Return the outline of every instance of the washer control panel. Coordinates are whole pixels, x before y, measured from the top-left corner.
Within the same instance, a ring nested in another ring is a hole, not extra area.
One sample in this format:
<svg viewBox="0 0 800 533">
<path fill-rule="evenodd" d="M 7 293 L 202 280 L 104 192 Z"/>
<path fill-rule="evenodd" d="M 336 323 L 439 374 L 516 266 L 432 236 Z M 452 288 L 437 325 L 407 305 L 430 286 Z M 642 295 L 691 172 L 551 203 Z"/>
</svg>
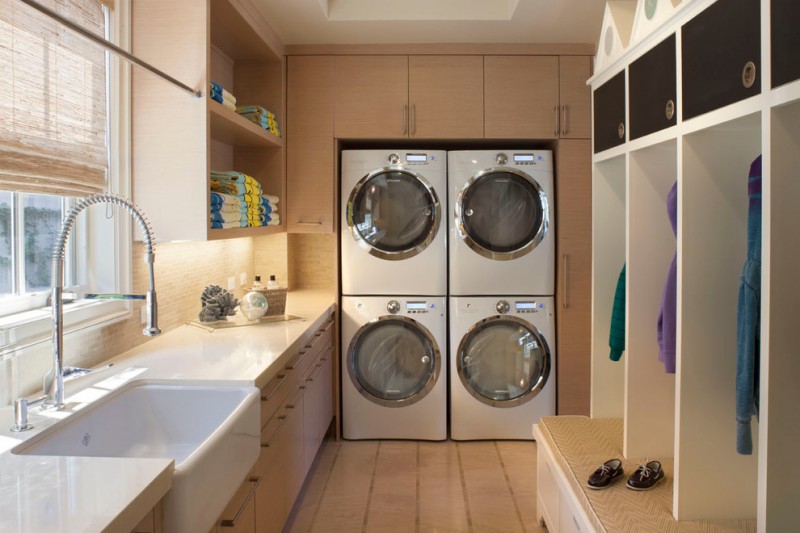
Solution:
<svg viewBox="0 0 800 533">
<path fill-rule="evenodd" d="M 387 155 L 387 161 L 392 165 L 416 166 L 417 165 L 426 165 L 436 160 L 436 156 L 420 152 L 409 152 L 404 154 L 392 153 Z"/>
<path fill-rule="evenodd" d="M 536 313 L 545 310 L 545 304 L 531 300 L 529 301 L 514 301 L 514 307 L 515 313 L 521 314 Z"/>
<path fill-rule="evenodd" d="M 407 301 L 405 304 L 405 309 L 407 314 L 424 314 L 435 310 L 436 305 L 434 303 L 425 301 Z"/>
</svg>

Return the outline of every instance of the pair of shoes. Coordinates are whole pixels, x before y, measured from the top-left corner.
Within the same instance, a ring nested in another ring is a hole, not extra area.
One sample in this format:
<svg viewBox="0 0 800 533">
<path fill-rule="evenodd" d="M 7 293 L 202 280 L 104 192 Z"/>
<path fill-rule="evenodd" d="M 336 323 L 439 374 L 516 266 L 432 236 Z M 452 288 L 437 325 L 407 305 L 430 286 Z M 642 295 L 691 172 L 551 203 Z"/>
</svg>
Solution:
<svg viewBox="0 0 800 533">
<path fill-rule="evenodd" d="M 629 478 L 626 485 L 628 489 L 641 491 L 650 489 L 656 486 L 664 478 L 664 474 L 660 461 L 650 461 L 640 466 Z M 587 487 L 591 489 L 598 490 L 608 488 L 616 478 L 622 476 L 624 472 L 620 459 L 612 459 L 602 464 L 592 473 L 587 482 Z"/>
<path fill-rule="evenodd" d="M 591 489 L 598 490 L 607 488 L 613 481 L 615 479 L 624 473 L 620 459 L 612 459 L 605 462 L 592 473 L 587 482 L 587 487 Z"/>
<path fill-rule="evenodd" d="M 660 461 L 650 461 L 640 466 L 630 477 L 627 482 L 627 488 L 638 491 L 649 490 L 656 486 L 659 482 L 663 480 L 665 476 Z"/>
</svg>

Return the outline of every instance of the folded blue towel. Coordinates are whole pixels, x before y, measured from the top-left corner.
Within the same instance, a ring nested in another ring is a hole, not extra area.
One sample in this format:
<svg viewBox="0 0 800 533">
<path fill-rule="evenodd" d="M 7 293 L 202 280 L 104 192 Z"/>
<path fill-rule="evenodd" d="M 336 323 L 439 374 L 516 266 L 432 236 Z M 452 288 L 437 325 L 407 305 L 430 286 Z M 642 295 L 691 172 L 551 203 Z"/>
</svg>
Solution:
<svg viewBox="0 0 800 533">
<path fill-rule="evenodd" d="M 222 93 L 222 86 L 220 85 L 216 82 L 212 80 L 210 80 L 210 85 L 211 89 L 216 91 L 217 92 Z"/>
<path fill-rule="evenodd" d="M 211 227 L 217 229 L 227 229 L 234 228 L 247 227 L 247 222 L 246 220 L 243 222 L 236 222 L 224 223 L 212 221 L 211 223 Z"/>
<path fill-rule="evenodd" d="M 211 221 L 214 222 L 226 223 L 235 222 L 239 222 L 244 219 L 246 221 L 248 216 L 242 217 L 240 212 L 232 213 L 228 213 L 216 211 L 217 212 L 211 212 Z"/>
</svg>

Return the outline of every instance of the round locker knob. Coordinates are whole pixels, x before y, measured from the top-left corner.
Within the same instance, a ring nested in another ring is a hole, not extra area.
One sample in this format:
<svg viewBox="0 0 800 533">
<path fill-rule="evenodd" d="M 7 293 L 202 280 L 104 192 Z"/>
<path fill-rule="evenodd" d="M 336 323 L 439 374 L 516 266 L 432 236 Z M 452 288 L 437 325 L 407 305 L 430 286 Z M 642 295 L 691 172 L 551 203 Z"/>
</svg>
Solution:
<svg viewBox="0 0 800 533">
<path fill-rule="evenodd" d="M 673 100 L 669 99 L 666 104 L 665 113 L 667 120 L 672 120 L 673 117 L 675 112 L 675 105 Z"/>
<path fill-rule="evenodd" d="M 507 155 L 503 153 L 498 153 L 496 157 L 496 163 L 499 165 L 504 165 L 507 163 L 508 159 Z"/>
<path fill-rule="evenodd" d="M 620 123 L 618 127 L 618 135 L 619 139 L 624 139 L 625 131 L 625 127 L 624 123 Z"/>
<path fill-rule="evenodd" d="M 470 208 L 469 208 L 465 210 L 465 215 L 468 216 L 472 216 L 474 213 L 474 211 Z"/>
<path fill-rule="evenodd" d="M 755 65 L 752 61 L 748 61 L 743 67 L 742 76 L 742 83 L 745 88 L 751 88 L 755 82 L 757 69 Z"/>
<path fill-rule="evenodd" d="M 497 302 L 496 307 L 497 312 L 501 314 L 505 314 L 509 312 L 510 308 L 510 306 L 508 302 L 504 300 L 501 300 Z"/>
<path fill-rule="evenodd" d="M 426 355 L 421 358 L 421 362 L 424 364 L 428 364 L 430 361 L 430 357 Z"/>
<path fill-rule="evenodd" d="M 394 300 L 390 300 L 387 304 L 386 308 L 389 313 L 394 314 L 398 313 L 399 312 L 401 307 L 398 301 Z"/>
<path fill-rule="evenodd" d="M 395 165 L 399 164 L 400 160 L 400 158 L 398 154 L 397 153 L 393 153 L 388 156 L 388 160 L 390 164 Z"/>
</svg>

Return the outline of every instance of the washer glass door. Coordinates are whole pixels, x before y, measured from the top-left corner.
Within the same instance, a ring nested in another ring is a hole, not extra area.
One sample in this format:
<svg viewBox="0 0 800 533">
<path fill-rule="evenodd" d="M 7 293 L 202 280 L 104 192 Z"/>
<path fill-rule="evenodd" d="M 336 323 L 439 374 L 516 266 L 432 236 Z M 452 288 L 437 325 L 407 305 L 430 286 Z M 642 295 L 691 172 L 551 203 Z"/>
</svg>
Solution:
<svg viewBox="0 0 800 533">
<path fill-rule="evenodd" d="M 351 193 L 347 206 L 347 221 L 353 236 L 370 254 L 383 259 L 392 260 L 404 259 L 418 254 L 428 246 L 435 236 L 439 226 L 441 215 L 439 200 L 434 190 L 422 176 L 399 166 L 390 166 L 371 173 L 360 180 Z"/>
<path fill-rule="evenodd" d="M 482 171 L 471 178 L 459 194 L 456 203 L 455 216 L 459 235 L 472 250 L 485 257 L 497 260 L 510 260 L 526 254 L 535 248 L 544 237 L 549 225 L 549 213 L 548 200 L 541 187 L 533 178 L 513 168 L 500 167 Z"/>
<path fill-rule="evenodd" d="M 548 379 L 551 365 L 549 347 L 537 328 L 528 322 L 512 316 L 495 316 L 483 320 L 474 325 L 462 339 L 456 353 L 458 373 L 462 383 L 471 394 L 483 403 L 496 407 L 513 407 L 529 401 L 541 391 Z"/>
<path fill-rule="evenodd" d="M 419 323 L 409 318 L 394 316 L 386 316 L 371 321 L 357 331 L 347 352 L 347 366 L 352 382 L 363 396 L 380 405 L 398 407 L 412 404 L 423 398 L 434 386 L 438 377 L 441 364 L 438 346 L 429 331 Z"/>
</svg>

